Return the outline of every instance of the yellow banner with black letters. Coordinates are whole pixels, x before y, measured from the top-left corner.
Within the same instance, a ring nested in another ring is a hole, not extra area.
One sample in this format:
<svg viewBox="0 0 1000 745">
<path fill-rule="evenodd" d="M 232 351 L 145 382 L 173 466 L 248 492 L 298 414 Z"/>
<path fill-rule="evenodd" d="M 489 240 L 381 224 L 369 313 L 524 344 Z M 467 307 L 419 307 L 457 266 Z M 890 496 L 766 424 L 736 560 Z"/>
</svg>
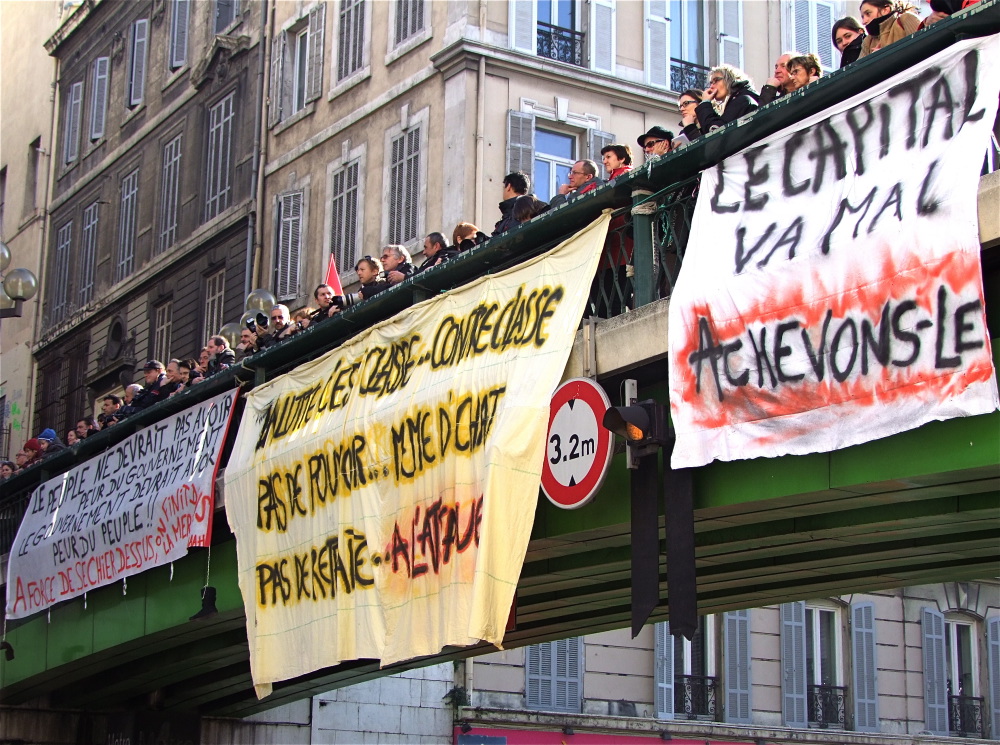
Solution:
<svg viewBox="0 0 1000 745">
<path fill-rule="evenodd" d="M 246 609 L 252 675 L 259 697 L 270 694 L 271 684 L 348 660 L 374 657 L 383 665 L 485 640 L 500 647 L 530 535 L 543 462 L 550 396 L 563 374 L 607 233 L 609 212 L 576 235 L 542 256 L 421 303 L 359 334 L 343 345 L 248 394 L 246 411 L 226 473 L 227 516 L 237 540 L 239 582 Z"/>
</svg>

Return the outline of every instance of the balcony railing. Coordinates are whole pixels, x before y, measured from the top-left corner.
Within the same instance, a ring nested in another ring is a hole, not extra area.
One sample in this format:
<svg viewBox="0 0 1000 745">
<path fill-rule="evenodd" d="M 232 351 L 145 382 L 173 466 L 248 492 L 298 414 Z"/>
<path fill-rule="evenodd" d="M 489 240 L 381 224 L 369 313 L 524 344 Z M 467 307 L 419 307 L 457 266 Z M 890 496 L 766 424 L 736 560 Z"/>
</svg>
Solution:
<svg viewBox="0 0 1000 745">
<path fill-rule="evenodd" d="M 670 90 L 680 93 L 689 89 L 703 90 L 707 87 L 710 69 L 702 65 L 677 59 L 671 58 L 670 77 Z"/>
<path fill-rule="evenodd" d="M 845 728 L 846 722 L 846 704 L 847 688 L 842 686 L 811 685 L 807 688 L 808 720 L 810 724 L 820 728 Z"/>
<path fill-rule="evenodd" d="M 549 24 L 539 21 L 537 25 L 537 55 L 577 66 L 584 66 L 584 49 L 585 33 Z"/>
<path fill-rule="evenodd" d="M 715 677 L 691 675 L 675 676 L 674 685 L 674 705 L 676 717 L 715 719 L 717 709 L 716 705 L 717 697 L 717 681 Z"/>
<path fill-rule="evenodd" d="M 984 738 L 984 717 L 983 713 L 984 699 L 980 697 L 957 695 L 948 695 L 949 709 L 949 730 L 952 735 L 956 736 Z"/>
</svg>

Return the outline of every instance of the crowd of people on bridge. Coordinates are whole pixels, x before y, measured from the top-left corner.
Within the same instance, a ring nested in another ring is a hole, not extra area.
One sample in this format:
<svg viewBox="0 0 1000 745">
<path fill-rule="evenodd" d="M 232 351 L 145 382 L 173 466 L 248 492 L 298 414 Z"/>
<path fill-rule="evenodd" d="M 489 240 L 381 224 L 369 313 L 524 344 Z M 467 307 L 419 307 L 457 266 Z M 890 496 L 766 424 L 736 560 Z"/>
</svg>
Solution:
<svg viewBox="0 0 1000 745">
<path fill-rule="evenodd" d="M 423 262 L 417 266 L 405 245 L 386 245 L 378 256 L 364 256 L 354 266 L 360 285 L 354 293 L 336 294 L 330 283 L 319 284 L 312 293 L 316 305 L 291 312 L 282 303 L 248 320 L 234 349 L 223 335 L 211 335 L 196 359 L 149 360 L 143 367 L 144 383 L 126 386 L 123 398 L 111 393 L 102 400 L 98 418 L 84 416 L 66 434 L 65 442 L 49 427 L 27 441 L 12 461 L 0 461 L 0 481 L 34 464 L 245 359 L 390 288 L 419 273 L 439 265 L 487 240 L 488 236 L 471 222 L 460 222 L 453 230 L 450 243 L 440 231 L 427 234 L 423 241 Z M 687 89 L 680 94 L 678 102 L 681 117 L 677 134 L 657 124 L 638 137 L 637 143 L 647 159 L 662 156 L 687 145 L 706 134 L 820 79 L 824 72 L 817 54 L 810 52 L 786 51 L 775 61 L 773 74 L 758 91 L 746 73 L 726 63 L 711 68 L 705 89 Z M 833 23 L 831 40 L 842 55 L 841 67 L 872 54 L 971 5 L 979 0 L 930 0 L 931 13 L 922 21 L 913 6 L 898 0 L 866 0 L 859 5 L 860 20 L 849 16 Z M 568 179 L 548 203 L 533 195 L 529 176 L 519 171 L 504 176 L 500 214 L 491 235 L 496 236 L 572 199 L 589 193 L 632 170 L 633 157 L 630 145 L 615 143 L 601 149 L 604 179 L 595 160 L 577 160 L 568 172 Z M 623 217 L 613 220 L 585 316 L 612 317 L 631 305 L 632 240 Z"/>
</svg>

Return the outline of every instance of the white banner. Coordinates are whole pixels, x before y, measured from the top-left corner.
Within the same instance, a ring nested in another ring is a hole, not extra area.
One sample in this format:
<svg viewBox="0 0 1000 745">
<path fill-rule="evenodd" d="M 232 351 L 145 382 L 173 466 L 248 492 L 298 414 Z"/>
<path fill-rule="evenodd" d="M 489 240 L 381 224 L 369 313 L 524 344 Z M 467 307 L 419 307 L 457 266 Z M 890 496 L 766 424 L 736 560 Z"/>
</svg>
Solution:
<svg viewBox="0 0 1000 745">
<path fill-rule="evenodd" d="M 563 373 L 607 232 L 608 212 L 581 233 L 544 255 L 419 304 L 363 332 L 340 347 L 247 395 L 247 409 L 226 473 L 227 515 L 236 538 L 240 583 L 246 610 L 252 674 L 259 696 L 268 695 L 272 684 L 350 659 L 375 658 L 384 664 L 439 652 L 445 645 L 501 644 L 536 511 L 551 395 Z"/>
<path fill-rule="evenodd" d="M 236 391 L 227 392 L 141 430 L 107 451 L 40 485 L 32 494 L 8 559 L 6 617 L 22 618 L 93 589 L 185 556 L 189 547 L 209 546 L 214 504 L 214 483 L 221 451 L 233 410 Z"/>
<path fill-rule="evenodd" d="M 691 235 L 669 311 L 670 398 L 677 439 L 672 458 L 674 468 L 728 460 L 830 451 L 912 429 L 930 421 L 991 412 L 998 407 L 997 387 L 984 311 L 977 218 L 977 188 L 1000 91 L 1000 36 L 962 42 L 849 100 L 758 143 L 703 174 Z"/>
</svg>

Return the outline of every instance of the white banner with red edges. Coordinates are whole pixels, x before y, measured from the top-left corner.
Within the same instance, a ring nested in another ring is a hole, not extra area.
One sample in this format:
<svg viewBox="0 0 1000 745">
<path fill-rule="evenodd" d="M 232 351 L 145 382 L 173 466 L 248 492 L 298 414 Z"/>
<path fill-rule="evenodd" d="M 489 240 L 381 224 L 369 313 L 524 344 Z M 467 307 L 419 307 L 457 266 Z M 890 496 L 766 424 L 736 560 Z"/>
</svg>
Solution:
<svg viewBox="0 0 1000 745">
<path fill-rule="evenodd" d="M 209 546 L 214 508 L 214 483 L 236 395 L 235 390 L 217 396 L 142 429 L 105 452 L 44 483 L 33 491 L 9 556 L 7 579 L 6 613 L 8 618 L 22 618 L 94 589 L 183 557 L 190 547 Z"/>
<path fill-rule="evenodd" d="M 670 402 L 677 438 L 671 461 L 675 468 L 729 460 L 831 451 L 912 429 L 931 421 L 986 413 L 998 409 L 997 385 L 985 319 L 977 214 L 979 176 L 996 114 L 1000 87 L 1000 36 L 964 41 L 850 99 L 760 142 L 704 173 L 683 266 L 669 309 Z"/>
</svg>

